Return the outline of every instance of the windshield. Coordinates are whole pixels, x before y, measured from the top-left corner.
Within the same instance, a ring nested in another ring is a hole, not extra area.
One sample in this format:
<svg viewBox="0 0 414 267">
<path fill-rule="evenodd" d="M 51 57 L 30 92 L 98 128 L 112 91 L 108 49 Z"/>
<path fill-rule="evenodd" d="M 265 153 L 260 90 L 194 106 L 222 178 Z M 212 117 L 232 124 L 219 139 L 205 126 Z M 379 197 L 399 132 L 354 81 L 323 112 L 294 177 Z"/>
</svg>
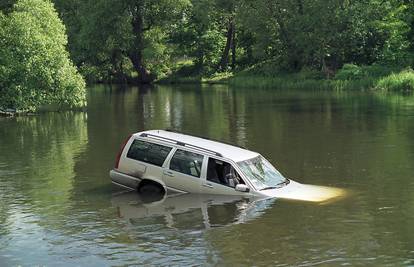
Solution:
<svg viewBox="0 0 414 267">
<path fill-rule="evenodd" d="M 289 180 L 281 175 L 264 157 L 258 155 L 258 157 L 244 161 L 239 162 L 237 163 L 242 171 L 258 190 L 263 190 L 277 188 L 281 187 L 289 183 Z"/>
</svg>

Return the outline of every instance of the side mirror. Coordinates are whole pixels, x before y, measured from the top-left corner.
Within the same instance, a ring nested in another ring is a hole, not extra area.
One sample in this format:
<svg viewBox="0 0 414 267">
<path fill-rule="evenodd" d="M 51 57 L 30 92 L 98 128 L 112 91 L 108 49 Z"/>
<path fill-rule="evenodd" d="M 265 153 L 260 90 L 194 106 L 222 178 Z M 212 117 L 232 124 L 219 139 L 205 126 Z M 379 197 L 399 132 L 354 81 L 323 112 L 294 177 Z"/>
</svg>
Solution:
<svg viewBox="0 0 414 267">
<path fill-rule="evenodd" d="M 250 190 L 250 189 L 247 185 L 243 184 L 237 184 L 235 188 L 236 191 L 245 192 L 249 192 Z"/>
</svg>

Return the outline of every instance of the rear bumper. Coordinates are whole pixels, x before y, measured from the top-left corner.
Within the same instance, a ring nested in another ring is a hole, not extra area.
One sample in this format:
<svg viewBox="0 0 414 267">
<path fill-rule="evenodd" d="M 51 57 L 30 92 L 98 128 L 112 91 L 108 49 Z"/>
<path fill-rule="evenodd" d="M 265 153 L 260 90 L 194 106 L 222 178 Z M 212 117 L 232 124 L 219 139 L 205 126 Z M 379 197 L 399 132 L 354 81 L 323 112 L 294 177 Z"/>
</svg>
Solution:
<svg viewBox="0 0 414 267">
<path fill-rule="evenodd" d="M 113 169 L 109 172 L 110 178 L 111 176 L 112 183 L 121 187 L 128 188 L 128 189 L 137 190 L 138 186 L 141 181 L 141 179 L 137 178 L 127 174 L 122 173 L 114 169 Z"/>
</svg>

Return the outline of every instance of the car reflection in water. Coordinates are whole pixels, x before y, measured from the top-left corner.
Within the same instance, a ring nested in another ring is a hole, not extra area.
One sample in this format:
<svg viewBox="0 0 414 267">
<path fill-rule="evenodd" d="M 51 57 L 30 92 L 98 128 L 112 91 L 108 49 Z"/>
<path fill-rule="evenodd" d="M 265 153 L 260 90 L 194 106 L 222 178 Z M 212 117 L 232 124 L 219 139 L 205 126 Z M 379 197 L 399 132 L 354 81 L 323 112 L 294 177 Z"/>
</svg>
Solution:
<svg viewBox="0 0 414 267">
<path fill-rule="evenodd" d="M 276 200 L 273 199 L 244 198 L 240 196 L 212 195 L 202 194 L 180 194 L 168 192 L 166 195 L 146 196 L 132 192 L 126 192 L 118 194 L 112 196 L 112 205 L 117 208 L 118 216 L 126 220 L 133 225 L 139 222 L 140 219 L 145 219 L 159 217 L 163 218 L 161 223 L 170 228 L 194 228 L 198 229 L 203 228 L 208 229 L 212 227 L 224 226 L 231 224 L 243 223 L 258 217 Z M 160 219 L 156 221 L 160 224 Z"/>
<path fill-rule="evenodd" d="M 322 204 L 332 202 L 346 196 L 347 192 L 342 189 L 331 187 L 308 185 L 301 185 L 300 190 L 296 190 L 292 192 L 287 192 L 278 198 L 263 198 L 253 197 L 247 198 L 242 196 L 220 195 L 196 194 L 167 192 L 167 194 L 148 194 L 150 195 L 139 194 L 134 191 L 114 194 L 112 198 L 112 205 L 117 208 L 118 217 L 122 218 L 133 224 L 141 219 L 158 218 L 157 222 L 163 224 L 168 227 L 175 228 L 182 226 L 186 228 L 208 228 L 232 224 L 243 223 L 258 217 L 277 199 L 281 199 L 312 202 Z"/>
</svg>

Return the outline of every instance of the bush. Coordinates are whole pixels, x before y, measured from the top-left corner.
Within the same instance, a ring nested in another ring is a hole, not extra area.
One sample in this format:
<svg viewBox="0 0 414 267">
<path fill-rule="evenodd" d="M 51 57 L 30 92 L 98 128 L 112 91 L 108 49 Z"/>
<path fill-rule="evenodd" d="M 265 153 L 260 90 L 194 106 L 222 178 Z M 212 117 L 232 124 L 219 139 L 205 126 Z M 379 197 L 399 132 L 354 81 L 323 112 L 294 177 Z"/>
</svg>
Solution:
<svg viewBox="0 0 414 267">
<path fill-rule="evenodd" d="M 266 77 L 270 76 L 280 75 L 281 70 L 279 64 L 276 62 L 272 60 L 267 60 L 269 61 L 264 61 L 256 64 L 244 70 L 239 73 L 240 76 L 266 76 Z"/>
<path fill-rule="evenodd" d="M 102 68 L 88 64 L 82 64 L 84 65 L 80 66 L 79 71 L 88 83 L 96 83 L 104 81 L 104 77 L 108 76 L 107 75 L 104 70 L 103 72 L 102 69 Z"/>
<path fill-rule="evenodd" d="M 402 67 L 395 67 L 389 66 L 379 65 L 373 64 L 375 65 L 363 66 L 361 67 L 366 74 L 366 76 L 372 77 L 374 78 L 378 78 L 386 76 L 394 72 L 398 72 L 402 70 Z"/>
<path fill-rule="evenodd" d="M 336 73 L 335 78 L 335 79 L 340 80 L 355 80 L 364 78 L 366 74 L 363 70 L 363 68 L 354 64 L 344 64 L 344 66 Z"/>
<path fill-rule="evenodd" d="M 64 26 L 55 11 L 52 3 L 48 0 L 18 0 L 9 14 L 5 15 L 0 12 L 0 108 L 10 108 L 22 111 L 34 111 L 45 105 L 54 105 L 60 108 L 79 107 L 85 105 L 85 84 L 82 77 L 70 60 L 66 49 L 67 39 Z"/>
<path fill-rule="evenodd" d="M 392 73 L 401 71 L 402 67 L 397 67 L 378 65 L 360 66 L 353 64 L 346 64 L 335 74 L 335 79 L 340 80 L 357 80 L 371 78 L 379 78 L 388 75 Z"/>
<path fill-rule="evenodd" d="M 324 74 L 320 71 L 310 68 L 306 67 L 302 68 L 302 70 L 298 72 L 287 71 L 280 66 L 280 63 L 274 60 L 269 60 L 254 65 L 244 70 L 237 73 L 236 76 L 245 76 L 250 77 L 255 76 L 268 77 L 272 78 L 273 77 L 279 78 L 284 77 L 288 79 L 294 79 L 305 80 L 310 79 L 315 80 L 319 80 L 324 78 Z"/>
<path fill-rule="evenodd" d="M 157 80 L 157 82 L 162 83 L 200 83 L 202 78 L 202 71 L 192 60 L 186 59 L 182 59 L 175 61 L 168 73 L 164 76 Z"/>
<path fill-rule="evenodd" d="M 414 89 L 414 72 L 412 69 L 408 69 L 403 71 L 399 73 L 394 73 L 380 79 L 377 83 L 376 88 L 379 89 L 393 91 L 413 91 Z"/>
</svg>

